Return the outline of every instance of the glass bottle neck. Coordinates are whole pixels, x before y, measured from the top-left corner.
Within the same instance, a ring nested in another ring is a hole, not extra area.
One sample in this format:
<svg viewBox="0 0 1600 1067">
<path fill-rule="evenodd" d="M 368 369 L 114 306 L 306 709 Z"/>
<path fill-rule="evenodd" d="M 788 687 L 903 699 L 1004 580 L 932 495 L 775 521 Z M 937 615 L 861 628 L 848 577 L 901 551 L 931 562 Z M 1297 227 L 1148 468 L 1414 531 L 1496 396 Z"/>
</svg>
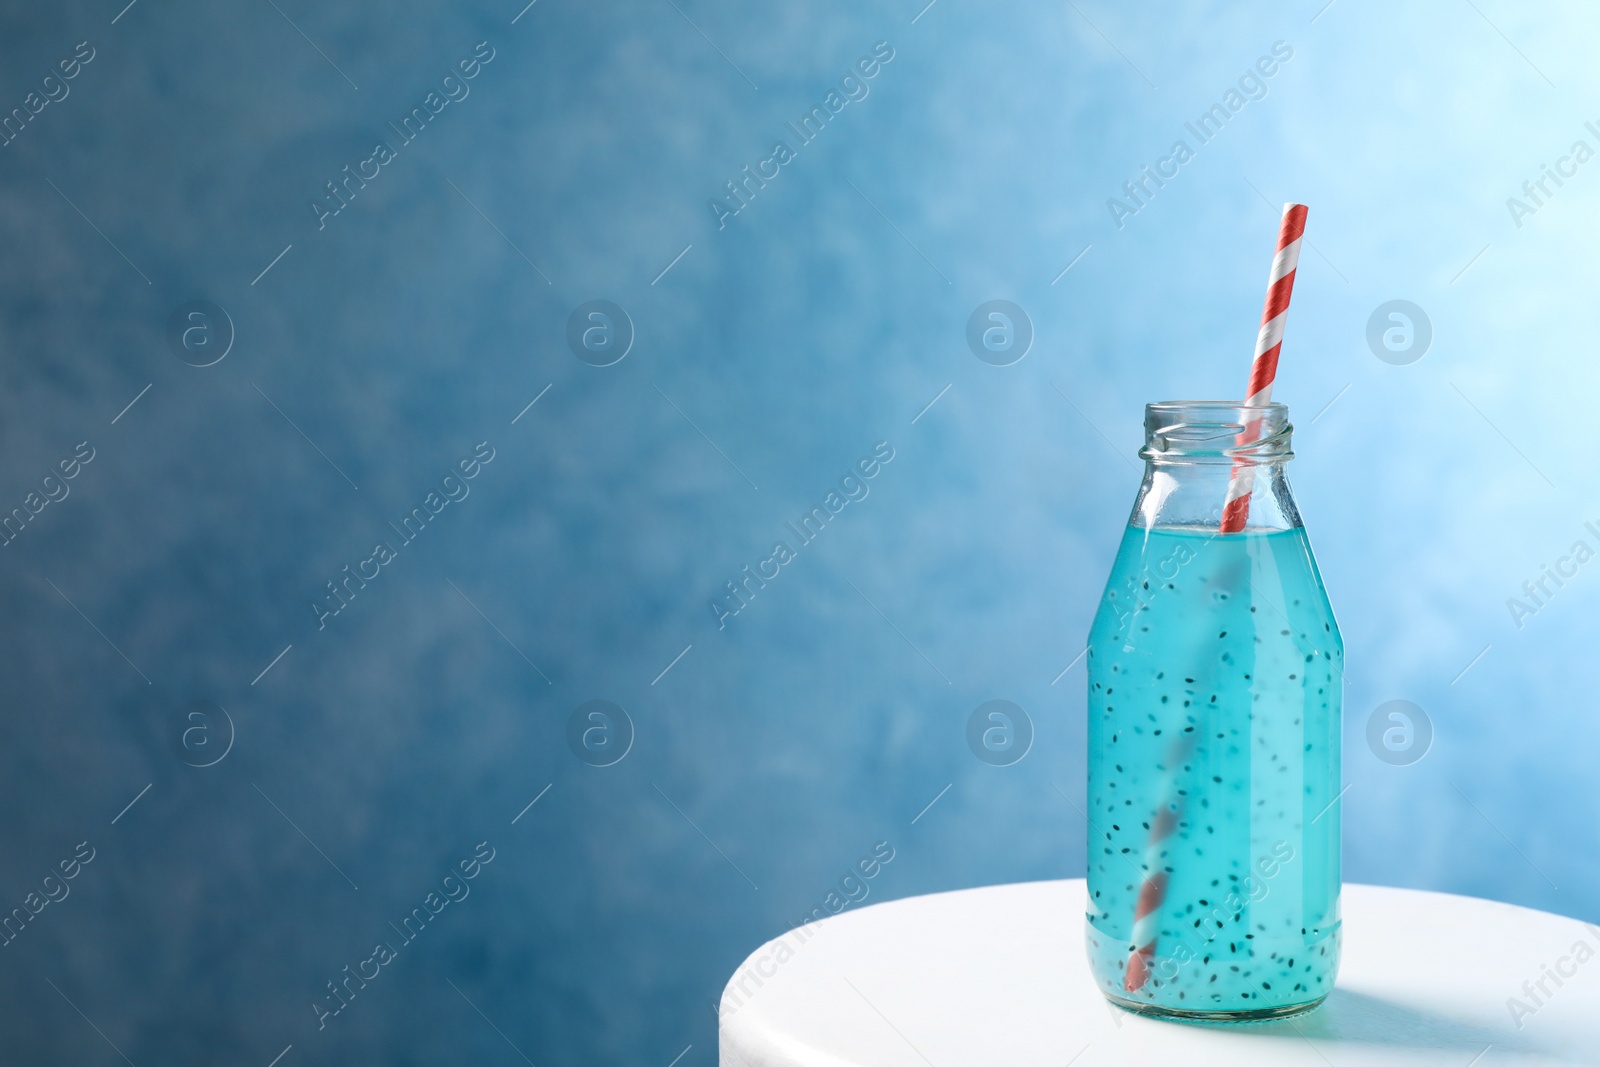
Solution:
<svg viewBox="0 0 1600 1067">
<path fill-rule="evenodd" d="M 1144 477 L 1128 523 L 1145 528 L 1174 526 L 1218 530 L 1232 478 L 1232 465 L 1209 463 L 1178 465 L 1147 461 Z M 1300 528 L 1302 524 L 1291 494 L 1282 461 L 1254 465 L 1246 530 L 1284 530 Z"/>
<path fill-rule="evenodd" d="M 1282 403 L 1250 407 L 1227 401 L 1175 401 L 1146 405 L 1146 443 L 1140 454 L 1147 461 L 1144 477 L 1129 524 L 1150 529 L 1162 525 L 1217 530 L 1229 495 L 1247 488 L 1250 496 L 1246 530 L 1283 530 L 1300 528 L 1301 522 L 1285 476 L 1284 465 L 1292 457 L 1287 409 Z"/>
</svg>

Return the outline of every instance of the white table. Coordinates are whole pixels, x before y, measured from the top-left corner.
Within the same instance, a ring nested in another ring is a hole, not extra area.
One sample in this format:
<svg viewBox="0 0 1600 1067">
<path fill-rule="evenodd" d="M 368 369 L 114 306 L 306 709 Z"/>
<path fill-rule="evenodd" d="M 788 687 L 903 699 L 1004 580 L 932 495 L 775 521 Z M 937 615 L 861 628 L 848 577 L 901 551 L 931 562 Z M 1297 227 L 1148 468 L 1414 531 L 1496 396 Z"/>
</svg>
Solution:
<svg viewBox="0 0 1600 1067">
<path fill-rule="evenodd" d="M 1092 983 L 1083 945 L 1085 882 L 1074 880 L 1007 885 L 917 897 L 847 911 L 769 942 L 747 959 L 724 990 L 720 1015 L 720 1067 L 957 1067 L 1142 1065 L 1146 1067 L 1410 1065 L 1600 1064 L 1600 929 L 1544 912 L 1461 896 L 1358 885 L 1343 887 L 1344 955 L 1335 990 L 1321 1008 L 1295 1019 L 1224 1027 L 1180 1024 L 1136 1016 L 1109 1006 Z M 1514 996 L 1535 1010 L 1515 1024 L 1507 1001 Z M 1543 978 L 1548 996 L 1530 999 L 1522 983 Z M 1546 965 L 1574 973 L 1559 986 L 1544 974 Z"/>
</svg>

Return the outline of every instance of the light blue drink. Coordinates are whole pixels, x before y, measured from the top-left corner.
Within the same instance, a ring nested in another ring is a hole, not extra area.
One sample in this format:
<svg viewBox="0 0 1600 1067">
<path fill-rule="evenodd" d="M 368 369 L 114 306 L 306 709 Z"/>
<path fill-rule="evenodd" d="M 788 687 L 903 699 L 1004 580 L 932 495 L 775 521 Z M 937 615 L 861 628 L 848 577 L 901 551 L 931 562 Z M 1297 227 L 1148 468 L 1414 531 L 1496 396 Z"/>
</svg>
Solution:
<svg viewBox="0 0 1600 1067">
<path fill-rule="evenodd" d="M 1269 1018 L 1314 1008 L 1332 988 L 1339 957 L 1340 813 L 1338 808 L 1343 647 L 1322 582 L 1285 484 L 1285 512 L 1266 517 L 1281 528 L 1220 535 L 1214 525 L 1131 525 L 1125 534 L 1089 637 L 1088 940 L 1093 974 L 1107 996 L 1135 1010 L 1209 1019 Z M 1128 988 L 1136 909 L 1142 885 L 1165 873 L 1165 897 L 1143 932 L 1155 931 L 1142 982 Z M 1150 829 L 1164 810 L 1175 820 L 1171 832 L 1152 846 Z"/>
</svg>

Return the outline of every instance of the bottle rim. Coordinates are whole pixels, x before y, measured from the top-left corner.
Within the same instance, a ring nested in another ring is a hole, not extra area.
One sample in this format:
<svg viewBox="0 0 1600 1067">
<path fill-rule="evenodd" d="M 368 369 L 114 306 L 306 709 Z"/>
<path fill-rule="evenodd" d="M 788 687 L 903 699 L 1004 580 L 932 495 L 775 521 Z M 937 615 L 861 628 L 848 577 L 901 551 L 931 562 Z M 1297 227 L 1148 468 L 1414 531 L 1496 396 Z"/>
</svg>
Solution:
<svg viewBox="0 0 1600 1067">
<path fill-rule="evenodd" d="M 1138 455 L 1153 464 L 1220 462 L 1258 464 L 1279 464 L 1293 457 L 1290 444 L 1293 427 L 1288 420 L 1288 406 L 1277 402 L 1251 406 L 1235 400 L 1168 400 L 1145 405 L 1146 442 Z"/>
</svg>

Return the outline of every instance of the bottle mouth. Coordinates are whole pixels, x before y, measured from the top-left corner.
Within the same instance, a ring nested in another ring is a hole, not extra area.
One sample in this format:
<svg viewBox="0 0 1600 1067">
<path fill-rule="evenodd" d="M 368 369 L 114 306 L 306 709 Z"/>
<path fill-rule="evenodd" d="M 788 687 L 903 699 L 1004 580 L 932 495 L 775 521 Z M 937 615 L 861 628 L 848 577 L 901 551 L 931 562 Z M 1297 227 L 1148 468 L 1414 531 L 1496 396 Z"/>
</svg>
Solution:
<svg viewBox="0 0 1600 1067">
<path fill-rule="evenodd" d="M 1290 441 L 1293 427 L 1288 420 L 1287 406 L 1277 402 L 1249 407 L 1238 401 L 1185 400 L 1150 403 L 1145 408 L 1146 443 L 1138 455 L 1154 464 L 1214 462 L 1243 463 L 1279 463 L 1291 458 Z"/>
</svg>

